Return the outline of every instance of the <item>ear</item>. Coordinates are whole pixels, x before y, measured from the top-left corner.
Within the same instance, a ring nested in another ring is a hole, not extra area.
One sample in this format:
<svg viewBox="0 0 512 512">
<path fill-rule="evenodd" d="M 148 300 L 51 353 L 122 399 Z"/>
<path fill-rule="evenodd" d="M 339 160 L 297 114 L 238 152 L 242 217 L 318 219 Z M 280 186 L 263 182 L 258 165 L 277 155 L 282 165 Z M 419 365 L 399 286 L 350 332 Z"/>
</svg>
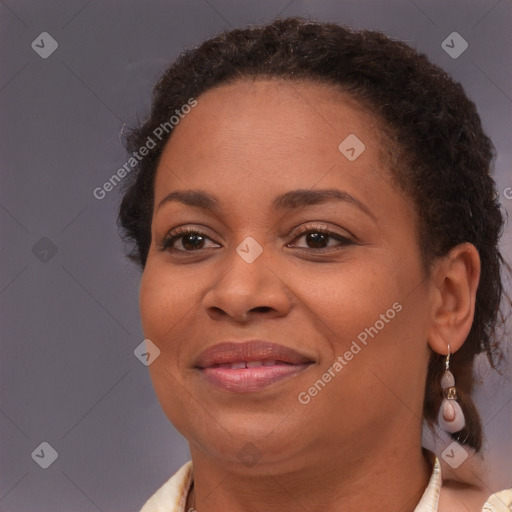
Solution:
<svg viewBox="0 0 512 512">
<path fill-rule="evenodd" d="M 473 322 L 477 290 L 480 277 L 480 259 L 478 251 L 475 246 L 469 243 L 463 243 L 455 247 L 445 256 L 438 259 L 431 274 L 430 303 L 430 324 L 428 334 L 428 343 L 435 352 L 446 355 L 450 344 L 450 352 L 454 353 L 460 348 L 468 336 Z"/>
</svg>

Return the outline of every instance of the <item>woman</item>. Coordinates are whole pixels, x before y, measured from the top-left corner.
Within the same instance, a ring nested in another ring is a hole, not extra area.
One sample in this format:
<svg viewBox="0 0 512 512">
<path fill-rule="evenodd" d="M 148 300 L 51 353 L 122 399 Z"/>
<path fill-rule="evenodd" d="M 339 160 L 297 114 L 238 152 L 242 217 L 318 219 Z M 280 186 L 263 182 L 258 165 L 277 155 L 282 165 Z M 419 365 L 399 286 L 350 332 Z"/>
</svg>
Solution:
<svg viewBox="0 0 512 512">
<path fill-rule="evenodd" d="M 339 25 L 288 18 L 265 26 L 225 33 L 184 54 L 164 73 L 155 88 L 150 117 L 128 137 L 128 150 L 140 155 L 120 207 L 120 222 L 127 239 L 135 244 L 131 256 L 143 269 L 140 293 L 141 318 L 150 353 L 161 351 L 148 368 L 163 411 L 188 441 L 192 459 L 148 500 L 141 512 L 167 511 L 346 510 L 417 511 L 510 510 L 512 489 L 493 495 L 485 487 L 442 480 L 440 459 L 422 446 L 422 423 L 437 424 L 450 436 L 446 455 L 468 466 L 483 444 L 482 424 L 471 397 L 473 358 L 484 351 L 494 365 L 498 308 L 504 296 L 499 272 L 503 262 L 497 246 L 503 221 L 490 171 L 494 147 L 483 131 L 474 105 L 446 74 L 408 46 L 372 31 L 352 31 Z"/>
</svg>

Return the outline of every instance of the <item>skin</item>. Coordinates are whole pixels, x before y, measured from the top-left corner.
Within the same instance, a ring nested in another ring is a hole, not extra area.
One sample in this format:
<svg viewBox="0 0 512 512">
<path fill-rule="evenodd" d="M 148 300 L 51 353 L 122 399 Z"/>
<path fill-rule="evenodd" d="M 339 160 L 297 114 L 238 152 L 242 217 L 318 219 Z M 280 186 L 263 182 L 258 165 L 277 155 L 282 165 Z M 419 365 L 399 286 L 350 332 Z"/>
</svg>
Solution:
<svg viewBox="0 0 512 512">
<path fill-rule="evenodd" d="M 385 156 L 387 147 L 379 121 L 345 94 L 323 84 L 260 79 L 239 81 L 210 90 L 198 97 L 198 105 L 174 128 L 157 168 L 151 245 L 140 288 L 140 306 L 144 334 L 160 348 L 161 354 L 149 367 L 154 387 L 165 414 L 188 441 L 194 468 L 194 487 L 186 505 L 200 511 L 326 511 L 352 510 L 413 511 L 431 476 L 432 458 L 421 450 L 422 403 L 430 349 L 446 355 L 449 341 L 452 354 L 460 348 L 470 329 L 479 274 L 479 255 L 472 245 L 465 243 L 437 262 L 430 274 L 425 273 L 417 239 L 418 219 L 411 200 L 394 185 Z M 315 362 L 307 370 L 257 392 L 235 394 L 212 387 L 193 366 L 194 359 L 205 349 L 222 341 L 256 339 L 279 343 L 305 354 Z M 371 326 L 396 303 L 403 307 L 306 406 L 298 402 L 298 394 L 308 390 L 365 329 Z M 348 201 L 334 201 L 276 212 L 270 206 L 276 196 L 295 189 L 333 189 L 343 190 L 365 205 L 368 213 Z M 158 207 L 170 191 L 202 190 L 218 197 L 221 208 L 217 213 L 170 201 Z M 180 225 L 194 228 L 205 237 L 198 251 L 187 237 L 174 241 L 174 251 L 157 249 L 168 233 Z M 337 148 L 349 134 L 355 134 L 367 147 L 355 161 L 349 161 Z M 253 263 L 246 263 L 235 250 L 248 235 L 254 238 L 264 251 Z M 317 233 L 326 227 L 350 241 L 343 244 L 333 237 L 325 238 L 326 252 L 318 252 L 305 233 Z M 236 454 L 250 442 L 261 458 L 249 468 Z M 458 505 L 439 510 L 463 510 Z M 291 234 L 298 227 L 303 234 Z"/>
</svg>

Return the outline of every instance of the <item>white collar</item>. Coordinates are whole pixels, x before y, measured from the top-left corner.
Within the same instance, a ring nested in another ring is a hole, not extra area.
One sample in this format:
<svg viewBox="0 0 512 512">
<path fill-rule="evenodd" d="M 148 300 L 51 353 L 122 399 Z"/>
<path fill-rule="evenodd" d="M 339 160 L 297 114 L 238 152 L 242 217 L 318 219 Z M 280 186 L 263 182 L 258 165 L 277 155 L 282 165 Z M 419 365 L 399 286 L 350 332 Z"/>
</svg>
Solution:
<svg viewBox="0 0 512 512">
<path fill-rule="evenodd" d="M 147 500 L 140 512 L 187 512 L 185 508 L 188 495 L 192 486 L 193 478 L 193 472 L 192 461 L 188 461 Z M 435 457 L 434 467 L 428 484 L 414 512 L 438 512 L 438 507 L 439 497 L 442 485 L 441 467 L 438 458 Z M 512 509 L 512 489 L 506 489 L 491 495 L 482 508 L 482 512 L 510 512 Z"/>
<path fill-rule="evenodd" d="M 442 485 L 441 466 L 437 457 L 435 457 L 435 461 L 432 473 L 428 484 L 418 504 L 414 510 L 414 512 L 437 512 L 438 508 L 439 497 Z"/>
<path fill-rule="evenodd" d="M 188 495 L 192 486 L 193 478 L 193 472 L 192 461 L 188 461 L 166 482 L 147 500 L 140 512 L 187 512 L 185 508 Z M 438 459 L 436 456 L 432 473 L 428 484 L 414 512 L 437 512 L 440 492 L 442 485 L 441 467 Z"/>
</svg>

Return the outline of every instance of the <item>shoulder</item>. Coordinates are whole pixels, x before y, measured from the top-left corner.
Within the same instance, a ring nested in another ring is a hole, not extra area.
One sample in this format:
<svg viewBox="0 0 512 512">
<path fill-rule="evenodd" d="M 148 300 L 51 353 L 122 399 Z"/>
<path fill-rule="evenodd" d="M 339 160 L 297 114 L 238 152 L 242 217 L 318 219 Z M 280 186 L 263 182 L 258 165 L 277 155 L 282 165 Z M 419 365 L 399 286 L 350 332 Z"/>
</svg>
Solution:
<svg viewBox="0 0 512 512">
<path fill-rule="evenodd" d="M 489 480 L 489 472 L 490 468 L 481 455 L 472 452 L 462 465 L 454 469 L 441 457 L 439 461 L 441 465 L 443 482 L 440 495 L 438 512 L 466 512 L 470 511 L 493 512 L 512 512 L 512 487 L 492 493 L 493 484 Z"/>
<path fill-rule="evenodd" d="M 144 504 L 140 512 L 183 512 L 188 494 L 192 481 L 192 461 L 188 461 L 151 496 Z"/>
<path fill-rule="evenodd" d="M 482 512 L 508 512 L 512 511 L 512 488 L 510 489 L 506 489 L 496 493 L 492 494 L 488 499 L 482 508 Z"/>
<path fill-rule="evenodd" d="M 489 496 L 489 490 L 479 487 L 471 486 L 449 482 L 448 485 L 442 487 L 438 507 L 438 512 L 475 512 L 479 511 L 484 512 L 512 512 L 512 489 L 506 489 L 495 493 Z"/>
</svg>

